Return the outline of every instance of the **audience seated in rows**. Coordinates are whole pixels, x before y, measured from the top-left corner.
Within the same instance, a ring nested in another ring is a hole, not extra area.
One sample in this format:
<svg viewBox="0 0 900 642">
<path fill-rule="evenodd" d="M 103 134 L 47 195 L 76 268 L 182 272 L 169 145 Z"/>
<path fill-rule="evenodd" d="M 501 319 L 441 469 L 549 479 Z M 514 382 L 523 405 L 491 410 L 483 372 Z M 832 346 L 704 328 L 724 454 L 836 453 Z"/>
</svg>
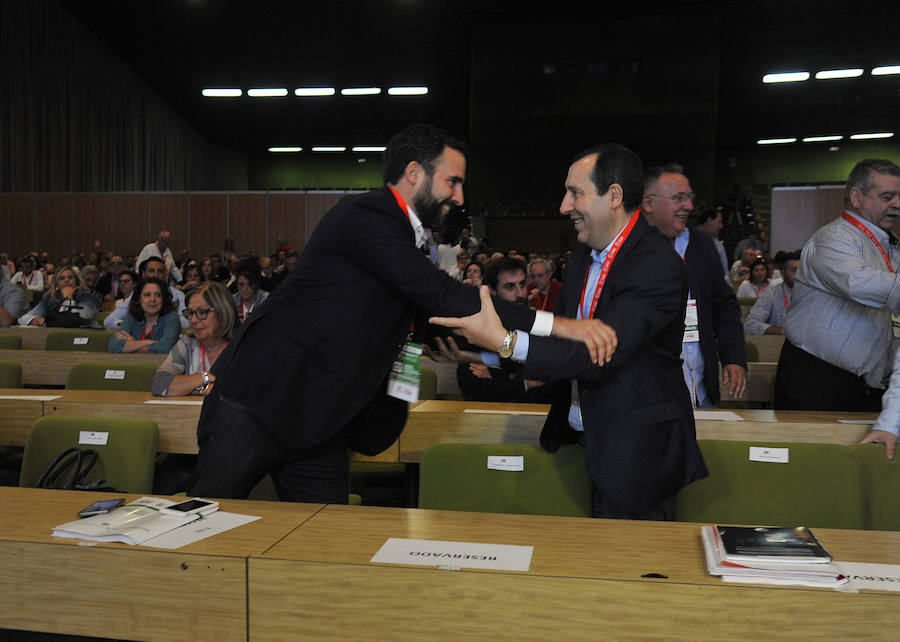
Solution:
<svg viewBox="0 0 900 642">
<path fill-rule="evenodd" d="M 794 283 L 800 262 L 800 249 L 786 254 L 782 272 L 783 280 L 778 283 L 771 283 L 762 295 L 758 298 L 749 312 L 744 324 L 744 330 L 746 335 L 776 334 L 782 334 L 785 321 L 790 306 Z"/>
</svg>

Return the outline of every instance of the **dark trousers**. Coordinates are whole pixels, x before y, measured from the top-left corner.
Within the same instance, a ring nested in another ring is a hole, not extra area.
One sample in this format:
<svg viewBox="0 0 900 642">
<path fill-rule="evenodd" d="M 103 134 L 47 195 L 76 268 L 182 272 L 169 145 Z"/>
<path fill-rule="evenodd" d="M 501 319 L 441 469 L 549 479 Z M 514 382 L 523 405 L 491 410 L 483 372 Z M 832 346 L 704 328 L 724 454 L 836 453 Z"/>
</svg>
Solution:
<svg viewBox="0 0 900 642">
<path fill-rule="evenodd" d="M 674 518 L 677 495 L 672 495 L 641 511 L 627 511 L 617 504 L 610 498 L 604 495 L 596 483 L 592 483 L 592 517 L 597 518 L 644 520 L 661 521 L 672 521 Z"/>
<path fill-rule="evenodd" d="M 271 474 L 280 499 L 288 501 L 347 504 L 349 489 L 349 466 L 346 431 L 342 431 L 322 443 L 309 448 L 293 449 L 262 425 L 245 407 L 218 396 L 212 396 L 206 400 L 198 429 L 199 452 L 190 495 L 199 497 L 244 499 L 266 474 Z"/>
<path fill-rule="evenodd" d="M 775 410 L 809 410 L 855 412 L 879 412 L 881 408 L 881 397 L 884 391 L 869 387 L 863 378 L 835 366 L 795 346 L 790 341 L 785 340 L 780 356 L 776 373 L 773 406 Z"/>
</svg>

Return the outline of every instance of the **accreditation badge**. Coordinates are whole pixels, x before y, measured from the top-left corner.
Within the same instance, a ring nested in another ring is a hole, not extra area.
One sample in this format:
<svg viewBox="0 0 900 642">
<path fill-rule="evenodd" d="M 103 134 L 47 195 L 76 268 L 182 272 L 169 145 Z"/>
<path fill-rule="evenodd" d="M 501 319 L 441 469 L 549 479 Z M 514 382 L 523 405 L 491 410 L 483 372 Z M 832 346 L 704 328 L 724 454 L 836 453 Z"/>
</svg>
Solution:
<svg viewBox="0 0 900 642">
<path fill-rule="evenodd" d="M 697 304 L 695 299 L 688 299 L 686 309 L 684 324 L 685 328 L 683 338 L 683 342 L 699 342 L 699 325 L 697 309 Z"/>
<path fill-rule="evenodd" d="M 420 364 L 423 348 L 422 344 L 413 343 L 406 341 L 397 359 L 393 364 L 387 387 L 387 395 L 408 402 L 418 402 L 420 379 Z"/>
</svg>

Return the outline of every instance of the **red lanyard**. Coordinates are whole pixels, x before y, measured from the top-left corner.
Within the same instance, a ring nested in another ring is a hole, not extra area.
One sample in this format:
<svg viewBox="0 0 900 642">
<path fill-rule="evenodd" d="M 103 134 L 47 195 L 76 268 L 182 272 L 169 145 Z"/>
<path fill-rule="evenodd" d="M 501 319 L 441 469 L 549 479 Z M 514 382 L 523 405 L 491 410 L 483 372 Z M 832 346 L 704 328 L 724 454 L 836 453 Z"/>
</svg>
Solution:
<svg viewBox="0 0 900 642">
<path fill-rule="evenodd" d="M 146 321 L 145 323 L 142 332 L 141 340 L 150 339 L 152 339 L 153 332 L 155 328 L 158 321 L 155 321 L 152 327 L 149 335 L 146 335 Z"/>
<path fill-rule="evenodd" d="M 883 257 L 888 269 L 892 272 L 894 272 L 891 262 L 887 253 L 882 245 L 869 229 L 857 220 L 845 212 L 842 214 L 842 218 L 861 230 L 873 243 L 878 250 L 879 250 Z"/>
<path fill-rule="evenodd" d="M 253 307 L 251 304 L 250 310 L 245 312 L 245 304 L 243 298 L 241 301 L 241 318 L 244 320 L 249 312 L 252 312 Z"/>
<path fill-rule="evenodd" d="M 206 361 L 205 348 L 201 342 L 200 346 L 201 350 L 201 370 L 208 370 L 212 366 Z M 222 348 L 223 350 L 228 344 L 227 340 Z"/>
<path fill-rule="evenodd" d="M 784 305 L 786 309 L 789 309 L 790 305 L 786 292 L 786 285 L 782 283 L 782 293 L 783 297 Z"/>
<path fill-rule="evenodd" d="M 408 206 L 406 205 L 405 201 L 399 193 L 393 187 L 389 185 L 389 187 L 400 207 L 406 214 L 409 220 L 412 221 L 408 210 Z"/>
<path fill-rule="evenodd" d="M 548 292 L 546 296 L 544 298 L 542 303 L 541 308 L 542 311 L 546 311 L 546 307 L 548 303 L 550 298 L 551 290 L 549 286 L 548 287 Z"/>
<path fill-rule="evenodd" d="M 589 314 L 588 316 L 584 316 L 584 305 L 585 297 L 590 271 L 590 266 L 587 271 L 581 295 L 579 307 L 583 319 L 588 319 L 593 318 L 597 305 L 599 299 L 611 266 L 619 250 L 627 239 L 638 219 L 639 211 L 636 210 L 630 221 L 613 243 L 603 263 L 598 281 L 595 288 Z"/>
<path fill-rule="evenodd" d="M 34 271 L 28 276 L 27 281 L 25 281 L 25 276 L 23 273 L 22 280 L 26 283 L 26 287 L 31 285 L 32 282 L 34 278 Z"/>
</svg>

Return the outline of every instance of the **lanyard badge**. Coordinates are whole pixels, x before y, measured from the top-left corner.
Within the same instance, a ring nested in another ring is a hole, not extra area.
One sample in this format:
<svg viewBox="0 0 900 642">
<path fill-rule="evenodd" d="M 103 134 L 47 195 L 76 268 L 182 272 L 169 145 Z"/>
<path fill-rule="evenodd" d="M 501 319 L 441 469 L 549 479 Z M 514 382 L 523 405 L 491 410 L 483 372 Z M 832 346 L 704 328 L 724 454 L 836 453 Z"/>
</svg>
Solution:
<svg viewBox="0 0 900 642">
<path fill-rule="evenodd" d="M 423 348 L 422 344 L 406 341 L 403 346 L 397 359 L 393 364 L 387 387 L 387 395 L 408 402 L 414 402 L 418 400 L 419 387 L 421 375 L 420 364 Z"/>
</svg>

